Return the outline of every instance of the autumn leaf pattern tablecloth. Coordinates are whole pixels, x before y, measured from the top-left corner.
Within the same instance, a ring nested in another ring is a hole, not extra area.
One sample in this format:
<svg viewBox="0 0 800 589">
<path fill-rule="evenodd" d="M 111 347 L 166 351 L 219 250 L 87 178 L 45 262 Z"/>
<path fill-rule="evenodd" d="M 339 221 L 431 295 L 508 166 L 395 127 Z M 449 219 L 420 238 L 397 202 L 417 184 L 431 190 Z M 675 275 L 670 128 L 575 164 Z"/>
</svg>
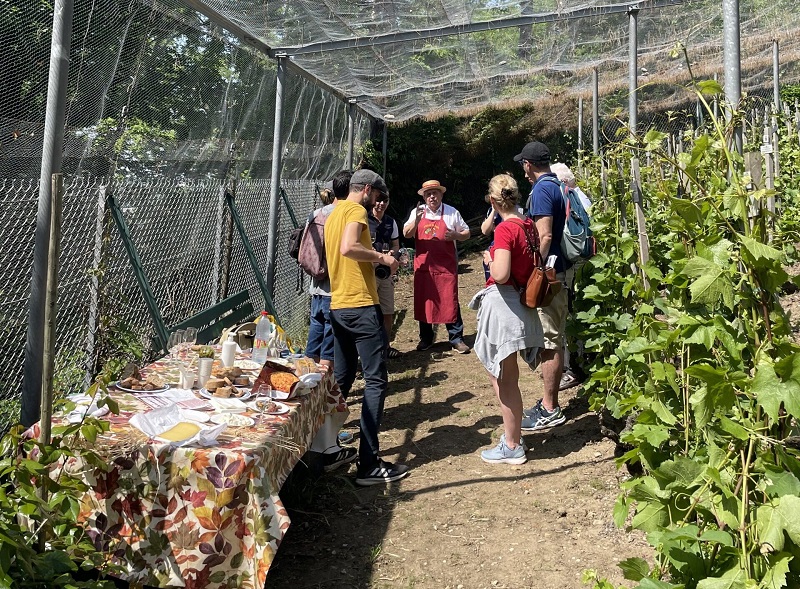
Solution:
<svg viewBox="0 0 800 589">
<path fill-rule="evenodd" d="M 71 461 L 67 466 L 73 472 L 81 472 L 91 489 L 80 501 L 80 513 L 96 546 L 108 554 L 110 561 L 126 570 L 124 577 L 134 587 L 145 585 L 161 587 L 261 589 L 279 544 L 291 522 L 278 495 L 282 483 L 307 449 L 327 413 L 348 410 L 331 375 L 326 373 L 320 384 L 304 397 L 287 402 L 291 412 L 280 416 L 267 416 L 261 424 L 256 413 L 244 413 L 256 419 L 256 426 L 227 429 L 214 447 L 176 447 L 150 440 L 124 452 L 112 453 L 108 472 Z M 134 394 L 112 391 L 120 407 L 120 415 L 110 415 L 111 435 L 119 441 L 143 435 L 127 422 L 135 413 L 149 410 Z M 159 370 L 157 362 L 149 368 Z"/>
</svg>

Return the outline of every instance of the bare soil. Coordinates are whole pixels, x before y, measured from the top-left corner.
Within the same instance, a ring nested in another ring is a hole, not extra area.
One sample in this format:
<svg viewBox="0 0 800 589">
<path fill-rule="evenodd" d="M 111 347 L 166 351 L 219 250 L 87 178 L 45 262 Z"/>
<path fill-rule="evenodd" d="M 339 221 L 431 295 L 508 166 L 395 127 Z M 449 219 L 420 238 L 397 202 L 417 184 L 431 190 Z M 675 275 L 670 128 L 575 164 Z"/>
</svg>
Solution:
<svg viewBox="0 0 800 589">
<path fill-rule="evenodd" d="M 651 559 L 652 553 L 641 534 L 615 528 L 611 515 L 619 483 L 627 474 L 614 465 L 615 444 L 601 435 L 597 414 L 590 412 L 579 388 L 564 392 L 560 401 L 569 422 L 556 428 L 523 436 L 530 449 L 526 465 L 490 465 L 481 461 L 479 453 L 499 439 L 501 423 L 497 403 L 485 371 L 473 353 L 462 356 L 451 351 L 442 325 L 438 330 L 439 343 L 426 352 L 416 352 L 417 324 L 413 319 L 411 278 L 405 275 L 397 285 L 397 303 L 400 319 L 394 345 L 406 355 L 390 361 L 390 383 L 381 434 L 382 453 L 387 459 L 411 466 L 408 478 L 388 486 L 358 488 L 353 484 L 354 469 L 289 482 L 282 493 L 293 522 L 274 560 L 265 587 L 272 589 L 294 588 L 553 589 L 586 587 L 580 580 L 584 569 L 593 569 L 616 584 L 624 581 L 616 563 L 633 555 Z M 467 343 L 473 343 L 476 319 L 465 303 L 484 285 L 480 257 L 474 254 L 461 261 L 460 294 Z M 526 407 L 541 397 L 541 375 L 522 367 L 521 386 Z M 345 428 L 357 435 L 363 381 L 358 381 L 349 402 L 351 413 Z"/>
</svg>

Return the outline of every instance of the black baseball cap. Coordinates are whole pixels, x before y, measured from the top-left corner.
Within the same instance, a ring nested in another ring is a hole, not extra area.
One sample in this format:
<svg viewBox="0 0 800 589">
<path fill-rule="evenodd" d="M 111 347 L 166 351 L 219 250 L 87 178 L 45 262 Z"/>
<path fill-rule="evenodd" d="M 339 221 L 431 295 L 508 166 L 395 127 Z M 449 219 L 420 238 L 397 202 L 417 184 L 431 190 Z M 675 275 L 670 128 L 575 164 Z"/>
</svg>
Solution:
<svg viewBox="0 0 800 589">
<path fill-rule="evenodd" d="M 515 162 L 525 160 L 535 164 L 544 164 L 550 162 L 550 153 L 548 147 L 544 144 L 537 141 L 527 143 L 523 148 L 522 151 L 513 158 Z"/>
<path fill-rule="evenodd" d="M 361 169 L 354 172 L 350 180 L 350 186 L 357 185 L 369 185 L 373 188 L 380 191 L 384 196 L 388 196 L 388 189 L 383 178 L 380 175 L 373 171 L 365 169 Z"/>
</svg>

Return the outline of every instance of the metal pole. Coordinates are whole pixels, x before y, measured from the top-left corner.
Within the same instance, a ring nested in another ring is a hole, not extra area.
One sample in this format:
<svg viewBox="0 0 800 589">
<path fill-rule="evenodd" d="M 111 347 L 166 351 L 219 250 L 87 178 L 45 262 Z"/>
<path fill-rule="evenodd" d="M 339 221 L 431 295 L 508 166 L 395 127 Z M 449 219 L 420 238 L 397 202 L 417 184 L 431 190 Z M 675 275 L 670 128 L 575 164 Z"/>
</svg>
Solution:
<svg viewBox="0 0 800 589">
<path fill-rule="evenodd" d="M 267 248 L 267 268 L 265 284 L 266 289 L 271 296 L 274 291 L 274 284 L 277 256 L 276 240 L 278 228 L 278 215 L 280 190 L 282 149 L 282 114 L 284 98 L 283 94 L 286 66 L 286 55 L 278 55 L 277 60 L 277 74 L 272 163 L 268 223 Z"/>
<path fill-rule="evenodd" d="M 579 95 L 578 102 L 578 149 L 579 159 L 582 154 L 583 150 L 583 97 Z"/>
<path fill-rule="evenodd" d="M 41 419 L 41 427 L 39 441 L 44 444 L 50 444 L 53 392 L 53 385 L 56 333 L 56 326 L 58 295 L 58 276 L 60 249 L 63 191 L 63 175 L 59 173 L 53 175 L 51 181 L 52 198 L 51 217 L 48 232 L 50 237 L 45 298 L 43 364 L 42 385 L 40 393 Z"/>
<path fill-rule="evenodd" d="M 638 61 L 637 57 L 638 41 L 638 17 L 639 7 L 633 6 L 628 9 L 629 21 L 629 127 L 631 135 L 635 137 L 637 130 L 637 96 L 638 74 Z"/>
<path fill-rule="evenodd" d="M 46 292 L 47 257 L 49 249 L 52 190 L 52 175 L 60 171 L 62 164 L 70 46 L 74 0 L 55 0 L 46 110 L 35 235 L 34 255 L 31 281 L 25 354 L 24 376 L 21 403 L 21 423 L 27 427 L 39 420 L 43 365 L 45 300 Z"/>
<path fill-rule="evenodd" d="M 719 103 L 718 96 L 716 93 L 713 98 L 712 106 L 713 114 L 714 119 L 717 120 L 719 117 Z M 718 74 L 715 72 L 713 77 L 714 81 L 718 81 Z"/>
<path fill-rule="evenodd" d="M 599 153 L 599 97 L 598 74 L 598 70 L 596 66 L 593 69 L 593 143 L 593 153 L 596 157 Z"/>
<path fill-rule="evenodd" d="M 385 181 L 387 177 L 386 171 L 387 165 L 387 130 L 388 124 L 385 120 L 383 123 L 382 152 L 383 160 L 382 175 Z"/>
<path fill-rule="evenodd" d="M 100 288 L 99 277 L 104 268 L 104 264 L 106 236 L 106 210 L 105 205 L 107 197 L 106 192 L 108 185 L 100 185 L 98 192 L 98 198 L 97 202 L 92 273 L 90 279 L 89 309 L 86 348 L 88 359 L 84 381 L 85 389 L 91 385 L 94 374 L 96 361 L 95 346 L 97 327 L 100 315 Z"/>
<path fill-rule="evenodd" d="M 348 148 L 347 153 L 346 168 L 352 170 L 353 168 L 354 144 L 354 132 L 355 110 L 356 101 L 352 99 L 348 101 L 347 109 L 348 121 Z"/>
<path fill-rule="evenodd" d="M 741 96 L 740 32 L 739 9 L 739 0 L 723 0 L 723 17 L 725 98 L 728 105 L 726 112 L 726 120 L 730 121 L 733 115 L 734 110 L 738 108 Z M 733 147 L 740 155 L 742 152 L 742 132 L 741 127 L 737 125 L 733 131 Z"/>
<path fill-rule="evenodd" d="M 773 40 L 773 81 L 774 103 L 774 113 L 778 114 L 781 109 L 780 87 L 779 64 L 779 44 L 778 40 Z"/>
</svg>

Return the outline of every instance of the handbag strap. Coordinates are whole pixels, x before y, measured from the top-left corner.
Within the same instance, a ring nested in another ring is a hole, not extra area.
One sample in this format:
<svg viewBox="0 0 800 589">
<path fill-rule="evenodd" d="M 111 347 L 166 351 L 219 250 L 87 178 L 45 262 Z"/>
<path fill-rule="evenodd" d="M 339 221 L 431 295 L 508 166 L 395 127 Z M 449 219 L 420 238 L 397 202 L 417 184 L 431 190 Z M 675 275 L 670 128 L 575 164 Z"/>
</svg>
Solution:
<svg viewBox="0 0 800 589">
<path fill-rule="evenodd" d="M 511 221 L 519 221 L 518 225 L 522 228 L 525 237 L 527 241 L 532 254 L 535 266 L 542 267 L 544 266 L 539 250 L 538 246 L 535 246 L 531 240 L 527 232 L 524 222 L 515 218 L 507 219 L 506 222 Z M 537 263 L 537 256 L 540 259 Z"/>
<path fill-rule="evenodd" d="M 539 251 L 538 247 L 533 244 L 527 232 L 523 221 L 515 218 L 505 220 L 505 222 L 514 221 L 520 221 L 516 224 L 521 227 L 530 248 L 533 258 L 535 268 L 538 267 L 543 269 L 543 265 L 541 262 L 541 255 L 537 255 Z M 509 274 L 510 279 L 515 290 L 520 291 L 524 290 L 519 285 L 514 278 L 512 271 Z M 539 262 L 537 264 L 537 257 L 539 258 Z"/>
</svg>

